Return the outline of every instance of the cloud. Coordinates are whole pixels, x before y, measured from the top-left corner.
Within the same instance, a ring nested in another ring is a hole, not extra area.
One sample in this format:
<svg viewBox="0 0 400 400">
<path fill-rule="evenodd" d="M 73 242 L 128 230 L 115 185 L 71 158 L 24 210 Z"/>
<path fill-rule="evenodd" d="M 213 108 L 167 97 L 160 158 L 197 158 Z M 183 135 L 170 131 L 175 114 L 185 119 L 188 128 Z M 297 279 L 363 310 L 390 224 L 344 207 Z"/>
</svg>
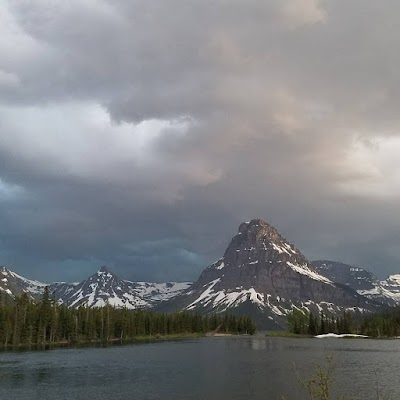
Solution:
<svg viewBox="0 0 400 400">
<path fill-rule="evenodd" d="M 281 5 L 284 19 L 288 27 L 293 29 L 301 27 L 305 25 L 311 24 L 320 23 L 325 21 L 327 17 L 327 12 L 323 7 L 320 0 L 284 0 Z"/>
<path fill-rule="evenodd" d="M 0 234 L 0 251 L 4 260 L 35 278 L 78 279 L 93 265 L 109 263 L 130 279 L 194 279 L 204 265 L 219 257 L 241 221 L 256 217 L 268 219 L 311 258 L 328 257 L 366 266 L 382 274 L 398 269 L 400 255 L 393 250 L 399 218 L 396 209 L 400 195 L 398 153 L 400 123 L 397 104 L 399 90 L 397 12 L 400 6 L 392 0 L 382 5 L 362 0 L 344 4 L 327 0 L 264 1 L 146 2 L 71 0 L 62 4 L 53 0 L 3 2 L 0 7 L 0 221 L 8 230 Z"/>
<path fill-rule="evenodd" d="M 23 192 L 22 188 L 14 184 L 9 184 L 6 182 L 0 179 L 0 202 L 5 202 L 12 201 L 19 198 Z"/>
</svg>

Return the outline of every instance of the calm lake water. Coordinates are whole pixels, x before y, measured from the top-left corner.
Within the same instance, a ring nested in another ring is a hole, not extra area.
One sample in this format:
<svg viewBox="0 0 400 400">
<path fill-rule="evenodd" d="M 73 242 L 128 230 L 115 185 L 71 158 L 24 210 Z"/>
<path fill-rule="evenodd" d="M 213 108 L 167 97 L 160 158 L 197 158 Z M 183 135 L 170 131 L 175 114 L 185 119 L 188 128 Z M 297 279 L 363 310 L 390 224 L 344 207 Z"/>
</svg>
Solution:
<svg viewBox="0 0 400 400">
<path fill-rule="evenodd" d="M 376 385 L 383 396 L 391 395 L 391 399 L 400 399 L 400 341 L 316 339 L 265 338 L 261 336 L 247 337 L 205 338 L 192 340 L 139 344 L 101 348 L 74 348 L 32 352 L 0 353 L 0 400 L 11 400 L 89 400 L 153 400 L 157 399 L 190 400 L 274 400 L 285 394 L 288 399 L 303 400 L 305 396 L 297 381 L 294 364 L 302 377 L 308 377 L 314 369 L 313 362 L 324 362 L 325 356 L 333 356 L 336 366 L 335 379 L 338 392 L 352 395 L 354 399 L 376 399 Z"/>
</svg>

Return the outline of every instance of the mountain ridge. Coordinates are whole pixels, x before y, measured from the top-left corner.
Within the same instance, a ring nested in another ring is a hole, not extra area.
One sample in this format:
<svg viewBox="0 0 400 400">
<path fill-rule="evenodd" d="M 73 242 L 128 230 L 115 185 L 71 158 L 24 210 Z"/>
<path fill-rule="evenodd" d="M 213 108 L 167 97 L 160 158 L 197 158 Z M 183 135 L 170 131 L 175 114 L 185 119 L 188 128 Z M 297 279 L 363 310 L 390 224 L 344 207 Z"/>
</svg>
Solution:
<svg viewBox="0 0 400 400">
<path fill-rule="evenodd" d="M 379 280 L 370 272 L 361 267 L 359 267 L 339 262 L 328 260 L 317 260 L 312 262 L 312 263 L 320 273 L 325 275 L 335 282 L 343 284 L 355 290 L 360 294 L 372 300 L 380 302 L 385 305 L 394 306 L 400 304 L 400 274 L 393 274 L 383 280 Z"/>
<path fill-rule="evenodd" d="M 55 282 L 48 284 L 26 278 L 4 267 L 0 267 L 0 292 L 5 294 L 7 298 L 14 299 L 25 293 L 33 300 L 40 298 L 43 294 L 45 287 L 48 287 L 50 295 L 54 296 L 59 304 L 64 304 L 69 307 L 77 307 L 81 306 L 96 307 L 101 307 L 107 305 L 118 307 L 125 307 L 129 309 L 146 308 L 153 308 L 156 304 L 168 300 L 188 287 L 192 283 L 188 282 L 169 282 L 163 283 L 141 282 L 134 282 L 121 279 L 107 267 L 103 266 L 98 271 L 82 281 L 77 283 Z"/>
</svg>

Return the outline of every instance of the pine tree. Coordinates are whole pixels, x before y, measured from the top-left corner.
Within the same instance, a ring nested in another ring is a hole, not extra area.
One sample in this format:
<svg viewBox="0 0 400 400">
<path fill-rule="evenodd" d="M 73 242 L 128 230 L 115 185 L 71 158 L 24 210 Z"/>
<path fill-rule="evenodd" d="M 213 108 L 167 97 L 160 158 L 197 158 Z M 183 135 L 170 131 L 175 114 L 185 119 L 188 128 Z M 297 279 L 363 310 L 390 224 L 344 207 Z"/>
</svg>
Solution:
<svg viewBox="0 0 400 400">
<path fill-rule="evenodd" d="M 317 333 L 317 328 L 315 319 L 312 313 L 310 311 L 309 316 L 308 329 L 307 333 L 310 335 L 315 336 Z"/>
<path fill-rule="evenodd" d="M 321 310 L 320 319 L 320 323 L 319 334 L 323 334 L 327 333 L 326 330 L 325 317 L 323 312 Z"/>
</svg>

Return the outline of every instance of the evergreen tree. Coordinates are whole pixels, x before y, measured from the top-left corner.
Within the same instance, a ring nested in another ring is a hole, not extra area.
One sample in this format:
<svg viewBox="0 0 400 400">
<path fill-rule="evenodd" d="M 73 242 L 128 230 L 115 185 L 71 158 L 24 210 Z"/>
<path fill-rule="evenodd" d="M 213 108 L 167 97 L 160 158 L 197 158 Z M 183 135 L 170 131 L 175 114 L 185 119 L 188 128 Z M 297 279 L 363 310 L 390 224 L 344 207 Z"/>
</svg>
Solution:
<svg viewBox="0 0 400 400">
<path fill-rule="evenodd" d="M 325 317 L 323 312 L 321 311 L 320 317 L 320 321 L 319 334 L 323 334 L 327 333 L 326 330 Z"/>
<path fill-rule="evenodd" d="M 311 312 L 309 314 L 308 329 L 307 334 L 315 336 L 317 333 L 317 328 L 315 318 Z"/>
</svg>

